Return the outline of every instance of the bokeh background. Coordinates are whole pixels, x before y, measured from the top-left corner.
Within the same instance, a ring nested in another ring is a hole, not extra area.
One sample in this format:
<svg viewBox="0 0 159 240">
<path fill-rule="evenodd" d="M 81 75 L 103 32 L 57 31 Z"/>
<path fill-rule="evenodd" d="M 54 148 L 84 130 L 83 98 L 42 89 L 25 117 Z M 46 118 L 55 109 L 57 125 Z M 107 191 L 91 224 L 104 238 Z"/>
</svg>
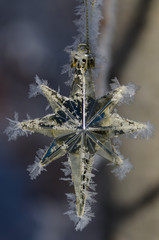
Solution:
<svg viewBox="0 0 159 240">
<path fill-rule="evenodd" d="M 117 0 L 115 6 L 115 0 L 104 0 L 103 13 L 105 18 L 102 22 L 99 46 L 99 51 L 106 53 L 107 62 L 104 71 L 105 79 L 96 81 L 98 94 L 103 94 L 103 85 L 107 89 L 109 80 L 117 76 L 122 84 L 133 82 L 142 87 L 137 93 L 134 104 L 121 107 L 119 111 L 124 117 L 144 122 L 150 121 L 155 126 L 156 130 L 154 138 L 148 141 L 123 138 L 121 149 L 122 154 L 132 162 L 134 169 L 122 183 L 112 176 L 105 160 L 101 160 L 98 169 L 95 180 L 97 184 L 97 202 L 93 208 L 96 216 L 83 232 L 75 232 L 73 224 L 64 213 L 68 208 L 65 193 L 70 191 L 69 183 L 59 180 L 63 175 L 60 169 L 65 158 L 56 161 L 48 167 L 48 171 L 40 175 L 36 181 L 31 181 L 26 170 L 28 164 L 33 163 L 36 150 L 50 143 L 50 139 L 37 134 L 31 136 L 18 138 L 16 142 L 8 142 L 7 137 L 3 132 L 8 123 L 6 118 L 13 118 L 14 112 L 18 112 L 21 120 L 26 119 L 26 112 L 33 118 L 45 115 L 46 100 L 41 96 L 34 99 L 28 99 L 29 84 L 33 82 L 36 74 L 41 78 L 48 80 L 51 87 L 57 90 L 59 85 L 61 94 L 68 96 L 70 88 L 63 83 L 68 80 L 68 75 L 60 75 L 61 67 L 68 62 L 68 55 L 62 50 L 73 41 L 72 36 L 76 36 L 76 28 L 73 23 L 76 0 L 13 0 L 0 0 L 0 140 L 0 240 L 69 240 L 73 239 L 110 240 L 158 240 L 159 232 L 159 136 L 158 132 L 159 120 L 159 44 L 159 0 Z"/>
</svg>

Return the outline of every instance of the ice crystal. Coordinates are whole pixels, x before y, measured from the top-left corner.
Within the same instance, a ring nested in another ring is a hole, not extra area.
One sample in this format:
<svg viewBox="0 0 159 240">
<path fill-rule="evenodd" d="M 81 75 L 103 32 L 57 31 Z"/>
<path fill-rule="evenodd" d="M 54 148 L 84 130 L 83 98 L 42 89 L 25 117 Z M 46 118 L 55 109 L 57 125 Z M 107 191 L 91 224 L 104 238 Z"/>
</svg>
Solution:
<svg viewBox="0 0 159 240">
<path fill-rule="evenodd" d="M 131 171 L 133 167 L 131 163 L 130 163 L 128 159 L 124 160 L 123 159 L 123 163 L 112 170 L 111 172 L 115 174 L 115 176 L 120 180 L 122 180 L 127 176 L 125 175 Z"/>
<path fill-rule="evenodd" d="M 31 134 L 32 133 L 28 131 L 24 131 L 21 126 L 21 124 L 18 120 L 19 118 L 18 113 L 15 112 L 14 116 L 14 120 L 7 118 L 7 119 L 9 122 L 9 126 L 5 129 L 4 134 L 5 132 L 8 136 L 8 140 L 10 141 L 11 140 L 16 140 L 18 136 L 27 136 Z M 28 120 L 30 118 L 28 114 L 27 117 Z"/>
<path fill-rule="evenodd" d="M 42 173 L 40 172 L 45 170 L 46 171 L 45 167 L 40 163 L 41 160 L 47 149 L 47 147 L 44 148 L 46 149 L 40 149 L 37 151 L 37 155 L 35 156 L 35 160 L 34 164 L 28 166 L 27 170 L 29 173 L 30 177 L 32 180 L 35 179 L 36 179 L 36 177 Z"/>
<path fill-rule="evenodd" d="M 35 97 L 40 94 L 44 95 L 43 94 L 43 93 L 40 87 L 41 85 L 45 85 L 48 86 L 48 84 L 47 80 L 41 80 L 36 74 L 35 81 L 37 83 L 31 84 L 29 88 L 30 88 L 29 91 L 29 98 Z"/>
</svg>

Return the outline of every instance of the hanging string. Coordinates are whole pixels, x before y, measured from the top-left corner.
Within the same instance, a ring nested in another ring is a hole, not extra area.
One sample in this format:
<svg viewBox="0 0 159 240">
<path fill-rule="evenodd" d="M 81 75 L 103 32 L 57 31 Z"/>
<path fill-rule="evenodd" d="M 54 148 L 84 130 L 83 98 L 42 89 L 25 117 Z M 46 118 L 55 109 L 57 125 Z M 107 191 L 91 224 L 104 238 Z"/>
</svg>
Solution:
<svg viewBox="0 0 159 240">
<path fill-rule="evenodd" d="M 90 50 L 89 41 L 89 20 L 92 21 L 92 12 L 93 13 L 96 1 L 97 0 L 92 0 L 91 3 L 92 7 L 92 11 L 89 17 L 89 12 L 88 5 L 89 3 L 87 2 L 91 0 L 84 0 L 85 6 L 86 21 L 86 43 L 88 50 Z M 89 19 L 90 17 L 91 19 Z"/>
<path fill-rule="evenodd" d="M 88 2 L 89 1 L 85 0 L 85 6 L 86 20 L 86 39 L 87 37 L 86 43 L 89 50 L 89 26 L 88 22 L 89 24 L 88 15 Z"/>
</svg>

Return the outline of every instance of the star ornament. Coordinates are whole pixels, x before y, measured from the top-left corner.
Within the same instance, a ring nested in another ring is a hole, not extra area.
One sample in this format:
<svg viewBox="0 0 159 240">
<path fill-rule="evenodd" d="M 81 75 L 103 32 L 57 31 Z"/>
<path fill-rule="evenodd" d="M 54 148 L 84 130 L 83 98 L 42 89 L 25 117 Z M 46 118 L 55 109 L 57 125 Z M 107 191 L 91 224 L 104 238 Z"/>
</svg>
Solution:
<svg viewBox="0 0 159 240">
<path fill-rule="evenodd" d="M 118 151 L 112 143 L 112 139 L 124 135 L 130 135 L 135 138 L 139 136 L 144 137 L 148 137 L 152 136 L 153 130 L 152 126 L 148 123 L 146 124 L 137 122 L 123 118 L 114 111 L 114 108 L 121 103 L 128 103 L 135 94 L 136 87 L 132 84 L 125 86 L 121 86 L 116 78 L 111 85 L 112 91 L 97 100 L 95 96 L 94 84 L 92 80 L 92 70 L 95 65 L 95 61 L 94 57 L 84 44 L 79 46 L 78 51 L 72 51 L 72 67 L 74 70 L 74 77 L 70 96 L 66 97 L 48 87 L 47 82 L 40 80 L 36 75 L 36 84 L 30 85 L 30 97 L 41 93 L 45 96 L 54 112 L 43 117 L 32 120 L 18 121 L 18 115 L 15 113 L 15 120 L 8 120 L 11 122 L 5 132 L 9 135 L 9 140 L 15 139 L 19 135 L 27 135 L 36 132 L 51 137 L 53 140 L 48 149 L 42 155 L 40 159 L 37 156 L 34 164 L 28 167 L 31 179 L 35 179 L 47 165 L 64 155 L 68 153 L 68 164 L 71 170 L 72 181 L 74 185 L 76 212 L 77 218 L 81 218 L 87 214 L 86 203 L 89 196 L 89 188 L 91 183 L 92 169 L 95 154 L 103 157 L 109 161 L 115 168 L 112 172 L 122 180 L 132 167 L 128 160 L 124 160 Z"/>
</svg>

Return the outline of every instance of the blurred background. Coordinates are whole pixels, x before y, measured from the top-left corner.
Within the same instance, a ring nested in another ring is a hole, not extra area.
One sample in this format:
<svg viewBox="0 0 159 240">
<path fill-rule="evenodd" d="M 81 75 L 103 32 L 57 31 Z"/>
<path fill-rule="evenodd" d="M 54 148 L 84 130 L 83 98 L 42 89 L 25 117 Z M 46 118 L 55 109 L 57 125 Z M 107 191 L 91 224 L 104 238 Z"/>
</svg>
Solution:
<svg viewBox="0 0 159 240">
<path fill-rule="evenodd" d="M 50 139 L 41 135 L 35 134 L 31 136 L 18 138 L 16 142 L 8 142 L 7 137 L 3 132 L 8 124 L 6 117 L 13 119 L 14 112 L 18 112 L 21 120 L 26 119 L 26 112 L 33 118 L 44 116 L 47 102 L 42 96 L 32 99 L 28 99 L 29 84 L 33 83 L 36 73 L 41 78 L 49 80 L 49 86 L 57 90 L 59 85 L 61 94 L 68 96 L 70 89 L 63 83 L 68 80 L 68 75 L 61 75 L 61 67 L 68 62 L 68 55 L 62 50 L 73 42 L 72 36 L 76 35 L 76 28 L 73 23 L 76 1 L 52 0 L 0 0 L 0 133 L 0 240 L 70 240 L 74 239 L 109 240 L 158 240 L 159 232 L 159 161 L 158 152 L 159 136 L 158 131 L 159 121 L 159 49 L 158 45 L 159 41 L 159 0 L 105 0 L 103 8 L 104 19 L 101 26 L 101 33 L 99 43 L 99 50 L 106 56 L 107 64 L 101 70 L 105 81 L 98 79 L 97 96 L 103 95 L 103 88 L 108 88 L 109 80 L 117 76 L 122 85 L 132 81 L 141 87 L 136 96 L 133 104 L 120 107 L 119 112 L 124 117 L 143 122 L 150 121 L 156 128 L 155 136 L 148 141 L 144 140 L 122 139 L 123 143 L 121 147 L 122 154 L 132 162 L 134 169 L 124 181 L 120 182 L 110 172 L 110 168 L 105 160 L 100 161 L 95 179 L 97 186 L 97 202 L 93 207 L 96 216 L 88 226 L 81 232 L 75 232 L 73 224 L 64 213 L 68 208 L 65 193 L 72 191 L 67 183 L 58 179 L 64 175 L 61 170 L 63 158 L 50 165 L 47 172 L 43 172 L 35 181 L 31 181 L 26 170 L 28 164 L 33 163 L 36 150 L 50 144 Z"/>
</svg>

